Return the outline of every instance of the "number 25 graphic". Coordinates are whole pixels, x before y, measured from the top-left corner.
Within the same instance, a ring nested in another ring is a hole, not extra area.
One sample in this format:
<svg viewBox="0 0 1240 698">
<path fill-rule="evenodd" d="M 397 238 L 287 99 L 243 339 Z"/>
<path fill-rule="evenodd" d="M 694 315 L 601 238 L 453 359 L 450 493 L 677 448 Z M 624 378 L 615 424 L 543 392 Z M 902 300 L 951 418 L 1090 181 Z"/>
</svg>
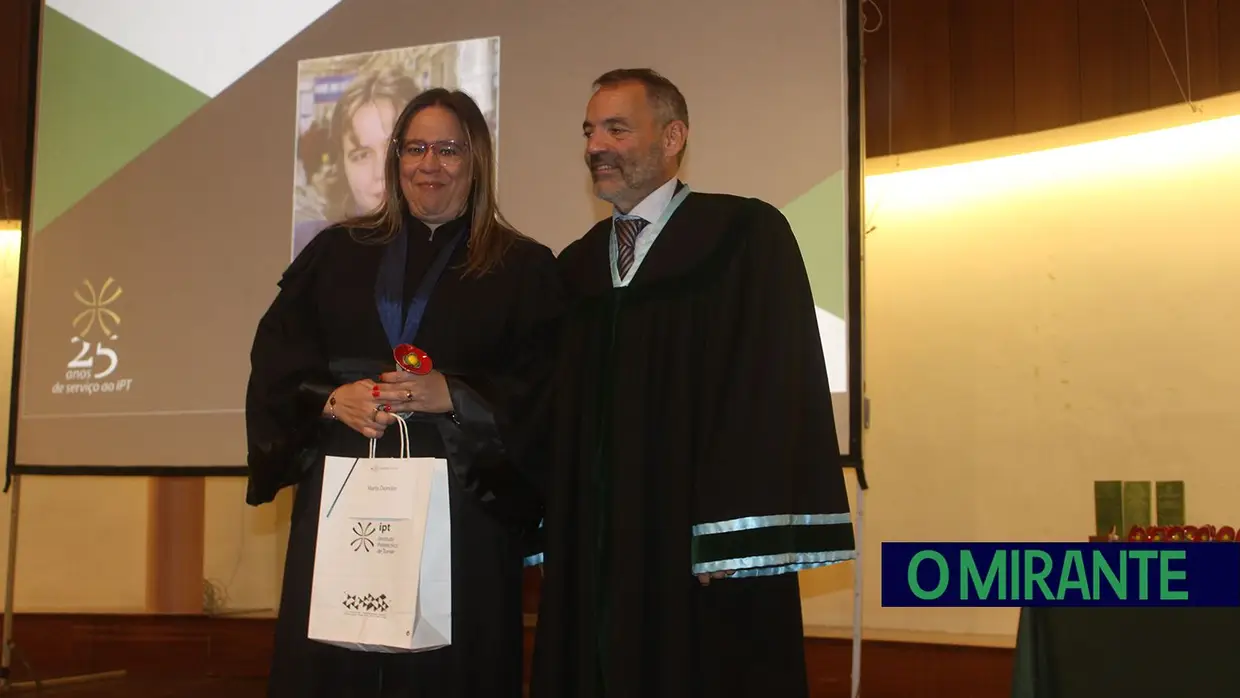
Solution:
<svg viewBox="0 0 1240 698">
<path fill-rule="evenodd" d="M 107 369 L 94 374 L 94 378 L 100 379 L 109 375 L 116 369 L 118 358 L 114 350 L 104 347 L 101 342 L 94 343 L 94 356 L 87 356 L 91 349 L 91 343 L 83 341 L 80 337 L 73 337 L 70 342 L 82 344 L 81 350 L 75 358 L 69 362 L 68 368 L 93 368 L 95 357 L 105 357 L 110 361 Z"/>
</svg>

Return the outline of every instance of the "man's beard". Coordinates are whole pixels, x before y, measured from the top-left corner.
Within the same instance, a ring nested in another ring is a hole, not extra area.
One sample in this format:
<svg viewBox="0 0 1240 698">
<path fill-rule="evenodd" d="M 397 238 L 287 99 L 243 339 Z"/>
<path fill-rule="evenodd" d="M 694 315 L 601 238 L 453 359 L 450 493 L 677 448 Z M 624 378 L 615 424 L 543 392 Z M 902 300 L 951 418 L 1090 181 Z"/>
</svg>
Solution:
<svg viewBox="0 0 1240 698">
<path fill-rule="evenodd" d="M 624 158 L 618 154 L 609 152 L 592 154 L 587 160 L 598 197 L 613 204 L 623 203 L 640 194 L 644 194 L 660 173 L 659 160 L 662 151 L 657 145 L 643 158 Z M 594 168 L 603 165 L 614 167 L 624 187 L 618 189 L 600 188 L 600 179 Z"/>
</svg>

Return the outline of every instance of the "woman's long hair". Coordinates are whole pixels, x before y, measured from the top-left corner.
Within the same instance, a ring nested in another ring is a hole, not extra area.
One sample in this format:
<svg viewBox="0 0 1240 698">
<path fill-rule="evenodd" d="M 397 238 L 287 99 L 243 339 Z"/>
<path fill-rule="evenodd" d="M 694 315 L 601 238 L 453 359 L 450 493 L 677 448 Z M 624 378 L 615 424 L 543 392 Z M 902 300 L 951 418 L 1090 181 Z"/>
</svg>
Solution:
<svg viewBox="0 0 1240 698">
<path fill-rule="evenodd" d="M 394 124 L 391 143 L 385 161 L 385 200 L 376 211 L 346 220 L 344 224 L 359 242 L 384 245 L 400 233 L 404 212 L 409 208 L 400 183 L 400 146 L 409 125 L 418 112 L 432 106 L 439 106 L 453 113 L 462 125 L 471 162 L 472 179 L 468 209 L 472 211 L 472 216 L 465 274 L 484 275 L 500 264 L 506 251 L 515 240 L 525 237 L 506 221 L 498 207 L 496 192 L 496 160 L 490 130 L 476 102 L 464 92 L 433 88 L 423 92 L 408 103 Z"/>
</svg>

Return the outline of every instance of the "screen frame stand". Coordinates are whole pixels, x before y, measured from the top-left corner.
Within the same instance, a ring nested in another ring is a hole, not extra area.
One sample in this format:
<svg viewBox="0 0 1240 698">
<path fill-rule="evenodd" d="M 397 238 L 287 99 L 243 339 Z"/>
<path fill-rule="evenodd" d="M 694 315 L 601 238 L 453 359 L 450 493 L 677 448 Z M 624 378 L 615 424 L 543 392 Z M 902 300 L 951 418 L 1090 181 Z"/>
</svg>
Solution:
<svg viewBox="0 0 1240 698">
<path fill-rule="evenodd" d="M 856 479 L 854 525 L 854 579 L 850 682 L 850 698 L 860 698 L 861 692 L 863 635 L 865 495 L 869 487 L 865 471 L 863 441 L 870 422 L 870 405 L 865 393 L 864 276 L 865 262 L 864 246 L 867 233 L 865 203 L 866 107 L 864 36 L 867 31 L 863 0 L 844 0 L 848 115 L 848 145 L 847 152 L 849 184 L 847 196 L 848 220 L 848 317 L 850 370 L 849 383 L 850 402 L 849 437 L 849 454 L 844 463 L 852 465 Z"/>
<path fill-rule="evenodd" d="M 26 670 L 33 678 L 35 671 L 13 637 L 14 604 L 19 532 L 21 475 L 12 475 L 9 485 L 9 530 L 6 566 L 3 625 L 3 646 L 0 650 L 0 693 L 32 690 L 37 691 L 45 687 L 79 684 L 99 680 L 123 678 L 128 673 L 123 670 L 41 679 L 36 677 L 29 681 L 15 683 L 11 682 L 11 669 L 13 657 L 17 656 Z"/>
<path fill-rule="evenodd" d="M 17 656 L 28 673 L 35 678 L 36 672 L 13 637 L 14 608 L 19 535 L 21 476 L 15 472 L 16 440 L 16 425 L 19 412 L 19 398 L 23 327 L 27 268 L 27 251 L 32 219 L 33 180 L 36 118 L 37 114 L 39 64 L 44 1 L 32 0 L 31 5 L 28 64 L 29 70 L 27 77 L 30 97 L 27 101 L 27 134 L 25 160 L 27 176 L 22 212 L 14 332 L 14 345 L 7 452 L 5 492 L 9 494 L 9 531 L 6 564 L 3 624 L 3 644 L 0 650 L 0 693 L 35 690 L 48 686 L 79 684 L 99 680 L 125 677 L 126 671 L 115 671 L 41 679 L 12 683 L 12 657 Z"/>
<path fill-rule="evenodd" d="M 36 677 L 35 669 L 21 652 L 21 648 L 12 635 L 12 604 L 17 586 L 17 523 L 21 517 L 21 475 L 12 475 L 9 484 L 9 556 L 5 561 L 4 600 L 4 647 L 0 652 L 0 694 L 23 691 L 40 691 L 42 687 L 59 686 L 96 681 L 112 678 L 125 678 L 125 671 L 112 671 L 42 679 Z M 32 677 L 30 681 L 12 683 L 12 658 L 15 654 Z"/>
<path fill-rule="evenodd" d="M 856 554 L 854 564 L 854 595 L 851 665 L 851 698 L 860 698 L 862 639 L 863 589 L 863 544 L 865 488 L 859 479 L 856 487 L 855 542 Z"/>
</svg>

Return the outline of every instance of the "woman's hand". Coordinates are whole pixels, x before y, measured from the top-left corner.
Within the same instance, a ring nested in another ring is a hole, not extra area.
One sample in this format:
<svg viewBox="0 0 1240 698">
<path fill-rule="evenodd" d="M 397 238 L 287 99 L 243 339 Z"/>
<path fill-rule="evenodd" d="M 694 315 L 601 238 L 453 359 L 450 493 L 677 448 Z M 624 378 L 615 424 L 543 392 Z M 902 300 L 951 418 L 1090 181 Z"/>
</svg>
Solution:
<svg viewBox="0 0 1240 698">
<path fill-rule="evenodd" d="M 449 413 L 454 410 L 445 377 L 436 370 L 426 375 L 417 375 L 400 370 L 382 374 L 380 378 L 380 401 L 391 406 L 392 412 Z"/>
<path fill-rule="evenodd" d="M 333 416 L 370 440 L 381 438 L 387 426 L 395 422 L 396 416 L 383 409 L 384 401 L 382 397 L 375 397 L 377 384 L 368 378 L 338 387 L 323 409 L 324 415 Z"/>
</svg>

